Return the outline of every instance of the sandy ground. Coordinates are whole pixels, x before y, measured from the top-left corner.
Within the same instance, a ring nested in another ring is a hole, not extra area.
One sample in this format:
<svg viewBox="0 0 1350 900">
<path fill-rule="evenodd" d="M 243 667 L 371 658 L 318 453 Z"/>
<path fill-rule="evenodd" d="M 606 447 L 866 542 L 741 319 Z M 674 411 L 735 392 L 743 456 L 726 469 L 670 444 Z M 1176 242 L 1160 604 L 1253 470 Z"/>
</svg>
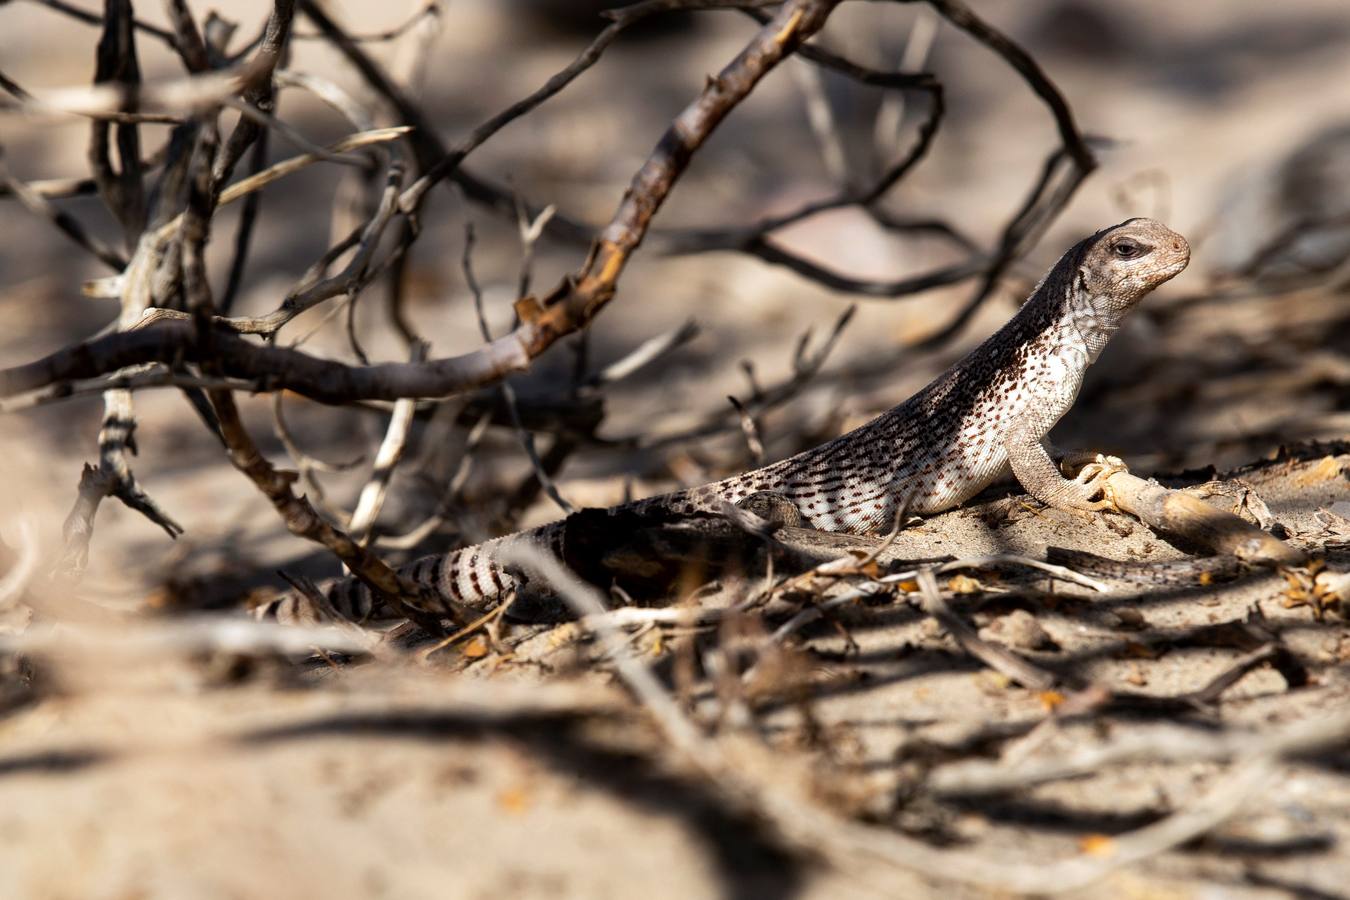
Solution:
<svg viewBox="0 0 1350 900">
<path fill-rule="evenodd" d="M 147 649 L 136 636 L 202 608 L 237 609 L 248 590 L 277 586 L 276 568 L 327 576 L 332 563 L 288 535 L 175 394 L 138 396 L 140 479 L 188 530 L 176 544 L 128 509 L 103 507 L 83 583 L 43 587 L 48 615 L 98 629 L 105 642 L 0 662 L 0 893 L 29 897 L 476 896 L 920 896 L 951 891 L 870 863 L 847 871 L 795 851 L 762 824 L 735 813 L 673 757 L 659 735 L 569 632 L 507 631 L 515 655 L 395 657 L 335 670 L 219 651 Z M 1350 562 L 1315 513 L 1350 496 L 1350 456 L 1333 441 L 1350 433 L 1350 306 L 1343 289 L 1222 291 L 1215 278 L 1279 219 L 1248 196 L 1289 151 L 1350 115 L 1350 17 L 1339 0 L 1271 4 L 976 3 L 979 12 L 1028 47 L 1062 89 L 1087 133 L 1103 138 L 1102 167 L 1001 292 L 954 343 L 932 354 L 907 347 L 945 322 L 971 285 L 896 301 L 865 301 L 818 378 L 759 424 L 771 458 L 833 435 L 907 396 L 1002 322 L 1046 266 L 1079 236 L 1132 215 L 1156 215 L 1193 239 L 1192 269 L 1147 301 L 1103 357 L 1054 441 L 1120 453 L 1140 473 L 1239 473 L 1292 537 L 1327 546 L 1331 569 Z M 1060 860 L 1190 803 L 1223 777 L 1213 763 L 1132 764 L 998 798 L 960 801 L 925 795 L 922 773 L 973 753 L 1046 758 L 1149 728 L 1287 727 L 1346 705 L 1348 652 L 1339 618 L 1294 605 L 1286 581 L 1270 574 L 1227 585 L 1125 588 L 1100 597 L 1041 580 L 984 583 L 961 611 L 998 640 L 1019 610 L 1033 615 L 1059 648 L 1027 653 L 1046 665 L 1139 693 L 1171 697 L 1202 686 L 1241 654 L 1215 629 L 1257 616 L 1308 666 L 1313 681 L 1297 689 L 1261 668 L 1205 709 L 1143 720 L 1116 714 L 1024 746 L 1017 737 L 1045 716 L 1044 698 L 993 678 L 903 603 L 852 608 L 802 634 L 798 676 L 807 704 L 771 692 L 753 703 L 770 747 L 821 772 L 834 808 L 877 825 L 1000 858 Z M 702 330 L 694 342 L 607 391 L 601 444 L 581 448 L 560 474 L 559 489 L 577 505 L 598 505 L 749 466 L 736 424 L 711 438 L 636 451 L 621 437 L 674 434 L 748 393 L 742 359 L 766 385 L 788 377 L 795 338 L 810 327 L 818 340 L 851 299 L 736 254 L 668 258 L 639 254 L 590 339 L 597 365 L 692 317 Z M 749 34 L 736 13 L 705 13 L 694 26 L 623 40 L 575 86 L 474 154 L 474 169 L 585 222 L 602 223 L 666 123 Z M 1285 769 L 1212 836 L 1117 874 L 1088 896 L 1346 896 L 1350 797 L 1342 759 Z M 985 50 L 944 26 L 928 66 L 947 84 L 949 117 L 929 159 L 890 199 L 903 215 L 943 216 L 988 247 L 1056 140 L 1044 107 Z M 743 223 L 832 191 L 793 79 L 775 74 L 702 150 L 657 224 L 666 227 Z M 532 26 L 501 2 L 454 2 L 416 94 L 449 140 L 540 83 L 577 53 L 582 40 Z M 108 274 L 38 221 L 0 200 L 0 363 L 27 361 L 104 326 L 115 304 L 80 297 L 80 281 Z M 514 225 L 447 192 L 435 200 L 413 260 L 412 316 L 439 356 L 474 349 L 479 337 L 459 263 L 467 220 L 475 225 L 490 322 L 507 327 L 520 259 Z M 1 417 L 0 534 L 11 547 L 27 521 L 53 559 L 81 465 L 94 457 L 100 403 L 86 398 Z M 1044 554 L 1048 545 L 1084 549 L 1117 558 L 1175 558 L 1182 552 L 1121 515 L 1086 520 L 1040 512 L 997 492 L 975 508 L 935 518 L 909 537 L 915 555 Z M 315 167 L 268 195 L 241 312 L 266 312 L 328 243 L 338 173 Z M 31 3 L 0 6 L 0 70 L 30 90 L 86 82 L 97 33 Z M 951 259 L 938 242 L 890 236 L 861 215 L 842 211 L 790 228 L 785 243 L 852 275 L 895 278 Z M 6 118 L 0 128 L 8 168 L 28 180 L 85 172 L 85 126 Z M 843 8 L 824 40 L 863 61 L 894 66 L 915 13 L 909 5 L 856 4 Z M 330 461 L 372 453 L 384 417 L 287 401 L 304 447 Z M 464 524 L 491 525 L 499 496 L 528 472 L 510 430 L 490 431 Z M 877 95 L 826 79 L 854 166 L 863 169 Z M 347 126 L 306 94 L 285 94 L 282 115 L 316 141 L 336 139 Z M 393 531 L 415 522 L 429 489 L 412 464 L 396 479 L 386 523 Z M 573 363 L 559 347 L 515 383 L 522 397 L 548 396 Z M 401 22 L 403 7 L 348 0 L 332 7 L 355 32 Z M 402 356 L 379 301 L 357 309 L 372 357 Z M 545 239 L 533 283 L 546 286 L 579 263 L 583 248 Z M 292 66 L 360 88 L 331 53 L 301 41 Z M 327 480 L 333 502 L 350 507 L 367 469 Z M 111 241 L 115 229 L 92 199 L 68 207 Z M 164 50 L 147 43 L 142 64 L 151 78 L 177 72 Z M 664 672 L 673 654 L 649 632 L 634 642 Z M 255 398 L 244 409 L 269 454 L 267 403 Z M 309 347 L 350 359 L 339 328 Z M 260 22 L 265 3 L 232 4 L 241 22 Z M 546 500 L 525 511 L 525 523 L 556 516 Z M 227 266 L 229 240 L 218 240 L 212 272 Z M 19 635 L 27 616 L 12 613 L 2 627 Z M 224 212 L 216 228 L 232 234 L 236 212 Z M 398 71 L 407 51 L 380 53 Z"/>
</svg>

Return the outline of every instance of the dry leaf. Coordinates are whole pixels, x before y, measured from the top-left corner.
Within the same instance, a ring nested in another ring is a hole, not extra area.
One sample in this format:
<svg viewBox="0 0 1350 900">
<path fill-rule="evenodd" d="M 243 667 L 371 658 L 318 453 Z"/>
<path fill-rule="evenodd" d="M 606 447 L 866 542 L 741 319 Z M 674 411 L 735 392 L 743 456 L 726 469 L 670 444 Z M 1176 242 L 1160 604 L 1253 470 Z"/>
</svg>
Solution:
<svg viewBox="0 0 1350 900">
<path fill-rule="evenodd" d="M 529 795 L 524 788 L 514 787 L 501 791 L 497 797 L 497 803 L 504 812 L 515 815 L 523 814 L 528 810 L 530 803 Z"/>
<path fill-rule="evenodd" d="M 1101 834 L 1090 834 L 1082 837 L 1079 841 L 1079 847 L 1084 854 L 1100 857 L 1106 857 L 1115 854 L 1115 841 L 1112 837 Z"/>
<path fill-rule="evenodd" d="M 979 592 L 984 589 L 979 581 L 969 576 L 962 574 L 957 574 L 948 581 L 948 589 L 957 594 L 970 594 Z"/>
<path fill-rule="evenodd" d="M 1053 711 L 1066 701 L 1066 696 L 1058 691 L 1049 690 L 1041 692 L 1037 695 L 1038 699 L 1047 711 Z"/>
</svg>

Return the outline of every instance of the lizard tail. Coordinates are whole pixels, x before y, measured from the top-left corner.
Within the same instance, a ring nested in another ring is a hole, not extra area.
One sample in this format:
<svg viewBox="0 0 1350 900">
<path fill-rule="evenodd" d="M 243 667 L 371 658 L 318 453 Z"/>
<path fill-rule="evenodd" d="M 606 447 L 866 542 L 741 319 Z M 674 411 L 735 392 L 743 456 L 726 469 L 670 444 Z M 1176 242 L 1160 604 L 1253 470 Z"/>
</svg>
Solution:
<svg viewBox="0 0 1350 900">
<path fill-rule="evenodd" d="M 516 587 L 516 579 L 495 562 L 495 555 L 515 541 L 525 541 L 561 556 L 563 532 L 561 527 L 550 525 L 528 532 L 505 536 L 444 554 L 423 557 L 398 568 L 399 574 L 431 590 L 443 604 L 447 615 L 485 613 L 510 596 Z M 282 624 L 313 625 L 342 620 L 368 625 L 391 623 L 404 620 L 405 616 L 353 576 L 329 582 L 320 587 L 322 604 L 299 591 L 290 591 L 254 608 L 254 615 L 260 619 L 274 619 Z"/>
</svg>

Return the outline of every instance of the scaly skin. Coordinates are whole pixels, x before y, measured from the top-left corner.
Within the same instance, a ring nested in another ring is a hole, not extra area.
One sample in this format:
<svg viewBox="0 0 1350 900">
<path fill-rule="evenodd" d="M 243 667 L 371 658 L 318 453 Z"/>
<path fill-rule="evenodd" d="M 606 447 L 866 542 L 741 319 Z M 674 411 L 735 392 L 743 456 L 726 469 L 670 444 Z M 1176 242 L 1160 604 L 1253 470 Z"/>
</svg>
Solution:
<svg viewBox="0 0 1350 900">
<path fill-rule="evenodd" d="M 717 513 L 724 503 L 740 503 L 756 492 L 774 492 L 795 503 L 806 525 L 824 531 L 864 533 L 889 527 L 902 501 L 916 514 L 935 513 L 960 505 L 1010 469 L 1029 494 L 1057 509 L 1088 510 L 1102 506 L 1095 478 L 1062 478 L 1045 442 L 1046 434 L 1073 404 L 1085 374 L 1133 306 L 1153 289 L 1180 273 L 1189 262 L 1189 246 L 1183 237 L 1151 219 L 1132 219 L 1082 240 L 1065 254 L 1037 286 L 1027 303 L 1006 325 L 918 393 L 860 428 L 785 460 L 714 483 L 613 508 L 610 513 L 669 514 Z M 488 610 L 511 595 L 515 579 L 492 562 L 496 553 L 513 542 L 527 542 L 561 557 L 568 519 L 409 564 L 403 574 L 434 588 L 449 611 Z M 335 613 L 360 622 L 392 614 L 353 578 L 330 586 L 327 598 Z M 260 611 L 286 621 L 313 621 L 326 615 L 305 598 L 285 595 Z"/>
</svg>

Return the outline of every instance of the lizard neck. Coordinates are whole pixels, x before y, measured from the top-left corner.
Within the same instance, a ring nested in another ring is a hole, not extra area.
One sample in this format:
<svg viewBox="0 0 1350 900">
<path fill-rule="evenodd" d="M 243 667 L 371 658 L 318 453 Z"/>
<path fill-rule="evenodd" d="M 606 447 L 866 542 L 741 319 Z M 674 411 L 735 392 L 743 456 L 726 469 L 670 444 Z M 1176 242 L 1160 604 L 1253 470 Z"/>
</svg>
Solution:
<svg viewBox="0 0 1350 900">
<path fill-rule="evenodd" d="M 1087 286 L 1085 275 L 1081 268 L 1083 258 L 1093 239 L 1087 239 L 1068 251 L 1038 285 L 1023 310 L 1033 333 L 1057 336 L 1051 343 L 1071 347 L 1085 355 L 1086 365 L 1094 363 L 1119 328 L 1127 311 L 1109 302 L 1108 298 L 1094 296 Z"/>
<path fill-rule="evenodd" d="M 1089 365 L 1094 363 L 1121 325 L 1121 317 L 1101 314 L 1089 296 L 1080 296 L 1071 301 L 1066 330 L 1072 333 L 1081 343 Z"/>
</svg>

